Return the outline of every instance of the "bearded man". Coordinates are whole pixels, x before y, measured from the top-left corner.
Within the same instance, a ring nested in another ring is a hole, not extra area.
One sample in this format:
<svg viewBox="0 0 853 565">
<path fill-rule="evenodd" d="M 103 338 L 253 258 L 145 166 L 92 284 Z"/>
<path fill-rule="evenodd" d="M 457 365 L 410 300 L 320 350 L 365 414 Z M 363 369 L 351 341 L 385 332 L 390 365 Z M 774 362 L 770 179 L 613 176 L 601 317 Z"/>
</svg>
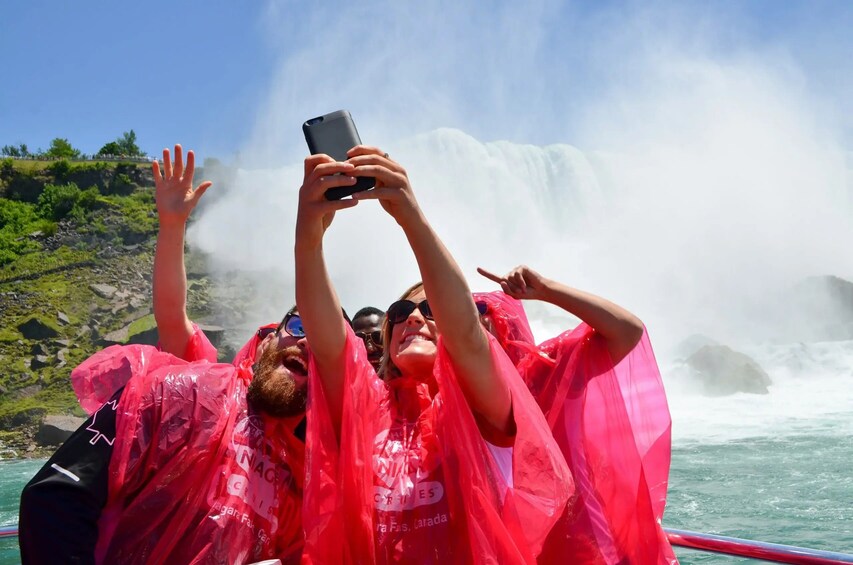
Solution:
<svg viewBox="0 0 853 565">
<path fill-rule="evenodd" d="M 20 541 L 22 563 L 42 563 L 60 560 L 71 563 L 245 563 L 278 557 L 284 563 L 299 563 L 303 542 L 301 514 L 304 453 L 307 374 L 304 334 L 298 312 L 293 307 L 279 324 L 261 326 L 230 364 L 216 363 L 216 349 L 186 314 L 186 277 L 183 261 L 184 231 L 188 215 L 210 183 L 191 188 L 195 157 L 189 152 L 184 170 L 180 146 L 176 146 L 174 168 L 168 150 L 164 150 L 165 175 L 153 164 L 160 226 L 154 268 L 154 310 L 160 336 L 160 348 L 137 345 L 109 347 L 88 359 L 72 372 L 72 384 L 89 419 L 65 442 L 23 490 L 20 509 Z"/>
<path fill-rule="evenodd" d="M 67 440 L 25 488 L 21 498 L 20 532 L 21 555 L 23 563 L 42 563 L 59 554 L 74 563 L 203 563 L 210 562 L 247 563 L 276 557 L 284 563 L 299 561 L 302 550 L 301 510 L 303 477 L 306 384 L 305 339 L 288 333 L 302 327 L 296 310 L 290 311 L 279 328 L 253 338 L 254 352 L 233 365 L 201 361 L 187 362 L 149 346 L 113 346 L 94 355 L 74 370 L 74 380 L 97 384 L 99 390 L 121 387 Z"/>
</svg>

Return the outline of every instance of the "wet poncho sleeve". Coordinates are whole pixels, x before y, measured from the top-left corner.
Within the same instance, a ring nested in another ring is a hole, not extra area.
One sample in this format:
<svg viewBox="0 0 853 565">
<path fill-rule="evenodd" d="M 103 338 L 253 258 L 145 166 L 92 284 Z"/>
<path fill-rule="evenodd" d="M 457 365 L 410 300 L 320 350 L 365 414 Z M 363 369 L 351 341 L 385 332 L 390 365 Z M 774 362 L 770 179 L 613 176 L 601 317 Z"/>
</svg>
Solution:
<svg viewBox="0 0 853 565">
<path fill-rule="evenodd" d="M 572 500 L 547 541 L 542 556 L 543 564 L 554 561 L 615 564 L 624 562 L 657 564 L 677 562 L 661 525 L 666 498 L 671 448 L 671 419 L 659 370 L 646 331 L 635 348 L 617 366 L 612 363 L 604 339 L 585 323 L 543 344 L 538 355 L 532 355 L 520 364 L 521 371 L 551 427 L 576 481 L 578 496 Z"/>
<path fill-rule="evenodd" d="M 517 431 L 512 452 L 512 485 L 507 484 L 462 394 L 455 371 L 440 341 L 435 376 L 439 391 L 433 398 L 426 395 L 427 385 L 397 379 L 387 384 L 379 380 L 369 363 L 363 344 L 348 330 L 342 426 L 338 443 L 313 358 L 309 365 L 309 403 L 305 494 L 303 512 L 306 537 L 306 559 L 315 563 L 384 563 L 388 562 L 477 563 L 532 563 L 549 529 L 559 517 L 574 488 L 571 476 L 545 421 L 511 362 L 495 342 L 491 342 L 495 368 L 512 390 L 513 413 Z M 329 544 L 330 539 L 345 541 Z"/>
<path fill-rule="evenodd" d="M 206 335 L 197 324 L 192 323 L 193 332 L 188 341 L 184 352 L 181 358 L 186 361 L 191 362 L 203 360 L 213 363 L 217 363 L 218 352 Z"/>
<path fill-rule="evenodd" d="M 22 564 L 37 564 L 55 562 L 59 555 L 64 563 L 95 564 L 95 548 L 98 536 L 98 520 L 107 499 L 107 475 L 115 434 L 115 409 L 121 394 L 120 389 L 112 398 L 86 420 L 53 455 L 22 491 L 19 522 L 19 540 Z"/>
</svg>

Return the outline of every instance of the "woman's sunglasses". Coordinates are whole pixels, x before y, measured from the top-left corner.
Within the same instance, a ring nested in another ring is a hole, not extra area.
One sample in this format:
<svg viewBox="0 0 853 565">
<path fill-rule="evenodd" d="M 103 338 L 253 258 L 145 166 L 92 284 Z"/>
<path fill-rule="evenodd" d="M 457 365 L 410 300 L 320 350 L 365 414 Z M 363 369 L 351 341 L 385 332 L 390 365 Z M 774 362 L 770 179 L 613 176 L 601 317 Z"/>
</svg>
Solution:
<svg viewBox="0 0 853 565">
<path fill-rule="evenodd" d="M 283 329 L 290 336 L 298 338 L 304 337 L 305 335 L 300 315 L 294 312 L 288 312 L 276 328 L 268 327 L 260 328 L 256 331 L 258 339 L 262 340 L 272 333 L 280 334 Z"/>
<path fill-rule="evenodd" d="M 432 311 L 427 300 L 423 300 L 417 304 L 409 300 L 399 300 L 390 305 L 387 311 L 386 315 L 390 324 L 393 325 L 405 321 L 413 311 L 417 308 L 426 319 L 430 320 L 434 320 Z M 485 315 L 488 311 L 488 304 L 484 301 L 477 301 L 475 302 L 479 315 Z"/>
</svg>

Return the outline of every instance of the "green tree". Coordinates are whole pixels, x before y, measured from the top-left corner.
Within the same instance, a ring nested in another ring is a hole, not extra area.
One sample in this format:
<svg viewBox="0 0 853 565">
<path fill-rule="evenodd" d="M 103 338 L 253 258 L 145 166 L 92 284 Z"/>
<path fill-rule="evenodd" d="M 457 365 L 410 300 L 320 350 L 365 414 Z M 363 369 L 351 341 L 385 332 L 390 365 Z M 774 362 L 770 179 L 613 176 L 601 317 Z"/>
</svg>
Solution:
<svg viewBox="0 0 853 565">
<path fill-rule="evenodd" d="M 123 155 L 131 156 L 133 157 L 142 156 L 142 153 L 136 142 L 137 141 L 137 137 L 133 129 L 128 132 L 124 132 L 121 138 L 117 141 L 123 150 Z"/>
<path fill-rule="evenodd" d="M 79 150 L 73 147 L 67 139 L 63 138 L 56 138 L 51 141 L 51 144 L 44 156 L 55 158 L 63 158 L 72 159 L 79 158 L 81 154 Z"/>
<path fill-rule="evenodd" d="M 121 137 L 104 145 L 96 155 L 103 156 L 117 156 L 136 157 L 144 155 L 136 143 L 137 139 L 136 133 L 132 129 L 128 132 L 124 132 Z"/>
<path fill-rule="evenodd" d="M 19 157 L 24 158 L 30 156 L 27 145 L 23 143 L 16 146 L 10 145 L 3 146 L 0 150 L 0 154 L 4 156 L 15 157 Z"/>
<path fill-rule="evenodd" d="M 119 145 L 117 141 L 111 141 L 103 146 L 99 152 L 98 150 L 98 157 L 118 157 L 122 152 L 121 145 Z"/>
<path fill-rule="evenodd" d="M 122 148 L 120 144 L 115 141 L 111 141 L 106 144 L 101 148 L 97 154 L 99 156 L 118 156 L 122 154 Z"/>
</svg>

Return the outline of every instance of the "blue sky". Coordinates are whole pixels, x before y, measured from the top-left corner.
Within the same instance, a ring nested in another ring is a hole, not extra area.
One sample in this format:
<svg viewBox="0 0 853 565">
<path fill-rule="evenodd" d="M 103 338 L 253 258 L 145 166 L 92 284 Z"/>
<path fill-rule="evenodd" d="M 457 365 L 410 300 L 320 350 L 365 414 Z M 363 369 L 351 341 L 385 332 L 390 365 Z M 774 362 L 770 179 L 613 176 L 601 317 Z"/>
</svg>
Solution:
<svg viewBox="0 0 853 565">
<path fill-rule="evenodd" d="M 572 142 L 582 129 L 584 106 L 615 88 L 643 88 L 645 78 L 633 62 L 641 52 L 646 61 L 676 53 L 723 63 L 745 60 L 797 80 L 849 146 L 853 146 L 853 3 L 845 1 L 595 2 L 512 2 L 487 4 L 435 1 L 408 8 L 393 2 L 323 4 L 322 9 L 303 2 L 67 2 L 34 0 L 3 3 L 0 13 L 0 48 L 4 54 L 0 107 L 0 145 L 24 142 L 32 149 L 46 148 L 53 137 L 64 137 L 89 154 L 133 127 L 144 150 L 152 154 L 175 140 L 200 149 L 204 155 L 228 157 L 245 148 L 268 144 L 280 151 L 282 137 L 292 144 L 284 151 L 293 157 L 303 150 L 298 123 L 311 116 L 346 106 L 372 124 L 375 115 L 402 116 L 397 122 L 415 130 L 445 126 L 461 128 L 482 139 L 505 139 L 531 143 Z M 275 110 L 286 102 L 288 111 Z"/>
</svg>

